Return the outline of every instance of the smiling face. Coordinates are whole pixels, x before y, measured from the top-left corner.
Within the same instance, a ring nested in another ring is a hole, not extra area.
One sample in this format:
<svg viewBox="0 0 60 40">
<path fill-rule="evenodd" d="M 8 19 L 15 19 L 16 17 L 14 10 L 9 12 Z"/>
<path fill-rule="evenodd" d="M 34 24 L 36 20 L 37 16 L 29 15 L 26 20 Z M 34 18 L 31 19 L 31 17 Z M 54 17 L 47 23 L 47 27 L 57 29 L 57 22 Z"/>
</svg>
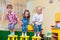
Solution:
<svg viewBox="0 0 60 40">
<path fill-rule="evenodd" d="M 30 14 L 29 10 L 25 10 L 23 16 L 24 18 L 28 18 L 29 19 L 30 18 Z"/>
<path fill-rule="evenodd" d="M 36 13 L 40 14 L 41 12 L 42 14 L 42 8 L 38 7 L 36 7 Z"/>
<path fill-rule="evenodd" d="M 10 13 L 12 12 L 12 9 L 9 8 L 7 9 L 9 14 Z"/>
<path fill-rule="evenodd" d="M 27 12 L 25 12 L 25 17 L 28 17 L 29 15 L 29 13 Z"/>
</svg>

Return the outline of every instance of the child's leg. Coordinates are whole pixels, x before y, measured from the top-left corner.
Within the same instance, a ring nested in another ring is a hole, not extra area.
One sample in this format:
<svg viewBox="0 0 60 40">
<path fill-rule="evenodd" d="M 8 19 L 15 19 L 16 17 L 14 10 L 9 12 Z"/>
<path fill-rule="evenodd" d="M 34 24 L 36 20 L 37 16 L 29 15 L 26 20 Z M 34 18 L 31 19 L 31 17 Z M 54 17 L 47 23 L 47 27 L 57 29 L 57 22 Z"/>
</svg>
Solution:
<svg viewBox="0 0 60 40">
<path fill-rule="evenodd" d="M 34 32 L 34 36 L 37 36 L 37 34 L 38 33 Z"/>
<path fill-rule="evenodd" d="M 14 35 L 15 34 L 14 29 L 9 30 L 11 31 L 11 35 Z"/>
<path fill-rule="evenodd" d="M 22 36 L 27 36 L 27 32 L 22 32 Z"/>
<path fill-rule="evenodd" d="M 25 29 L 25 36 L 27 36 L 27 28 L 28 26 L 26 24 Z"/>
<path fill-rule="evenodd" d="M 27 32 L 25 32 L 25 36 L 27 36 Z"/>
<path fill-rule="evenodd" d="M 42 24 L 40 25 L 38 25 L 38 38 L 40 35 L 42 30 L 41 29 Z"/>
<path fill-rule="evenodd" d="M 37 31 L 38 27 L 35 23 L 34 28 L 34 36 L 37 36 Z"/>
<path fill-rule="evenodd" d="M 10 26 L 12 27 L 11 32 L 12 30 L 12 35 L 16 34 L 14 33 L 15 31 L 14 32 L 15 28 L 15 23 L 14 23 Z"/>
<path fill-rule="evenodd" d="M 26 27 L 22 26 L 22 36 L 26 36 L 24 35 L 25 29 L 25 28 Z"/>
<path fill-rule="evenodd" d="M 24 32 L 22 32 L 22 36 L 24 36 Z"/>
<path fill-rule="evenodd" d="M 15 24 L 13 23 L 9 25 L 9 27 L 11 34 L 9 35 L 14 35 L 15 33 L 14 32 Z"/>
<path fill-rule="evenodd" d="M 10 36 L 12 34 L 11 25 L 10 23 L 8 26 L 8 28 L 10 31 Z"/>
<path fill-rule="evenodd" d="M 39 38 L 40 35 L 40 32 L 37 33 Z"/>
</svg>

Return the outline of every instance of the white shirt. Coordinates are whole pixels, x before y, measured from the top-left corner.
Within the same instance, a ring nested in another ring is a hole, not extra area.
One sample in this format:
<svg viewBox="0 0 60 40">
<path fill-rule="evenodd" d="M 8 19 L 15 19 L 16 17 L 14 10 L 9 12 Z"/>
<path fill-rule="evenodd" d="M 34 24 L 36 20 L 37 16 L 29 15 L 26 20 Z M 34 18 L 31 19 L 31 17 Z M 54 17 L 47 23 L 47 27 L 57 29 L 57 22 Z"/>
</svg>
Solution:
<svg viewBox="0 0 60 40">
<path fill-rule="evenodd" d="M 43 18 L 43 14 L 38 14 L 36 13 L 33 15 L 32 22 L 33 20 L 36 25 L 36 22 L 39 22 L 39 24 L 42 24 Z"/>
</svg>

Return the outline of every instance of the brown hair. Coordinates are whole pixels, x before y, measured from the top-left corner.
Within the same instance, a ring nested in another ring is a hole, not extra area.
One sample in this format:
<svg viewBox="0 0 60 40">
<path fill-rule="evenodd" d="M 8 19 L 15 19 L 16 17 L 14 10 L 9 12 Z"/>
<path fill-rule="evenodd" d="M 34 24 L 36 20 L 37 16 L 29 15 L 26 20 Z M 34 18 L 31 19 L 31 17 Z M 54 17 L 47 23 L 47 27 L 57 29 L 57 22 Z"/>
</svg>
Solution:
<svg viewBox="0 0 60 40">
<path fill-rule="evenodd" d="M 30 17 L 30 14 L 29 10 L 25 10 L 23 16 L 23 18 L 26 18 L 25 15 L 26 12 L 28 12 L 28 17 L 27 17 L 29 21 Z"/>
<path fill-rule="evenodd" d="M 12 10 L 13 8 L 11 4 L 8 4 L 7 7 L 8 10 L 9 6 Z"/>
</svg>

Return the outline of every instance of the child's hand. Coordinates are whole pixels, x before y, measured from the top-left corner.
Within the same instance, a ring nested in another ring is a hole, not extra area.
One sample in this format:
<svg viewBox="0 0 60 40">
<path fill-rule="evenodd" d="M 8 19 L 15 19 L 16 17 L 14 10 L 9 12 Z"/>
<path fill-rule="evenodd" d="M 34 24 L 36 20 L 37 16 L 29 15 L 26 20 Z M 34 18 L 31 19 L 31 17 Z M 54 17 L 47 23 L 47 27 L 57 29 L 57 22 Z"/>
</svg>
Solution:
<svg viewBox="0 0 60 40">
<path fill-rule="evenodd" d="M 11 24 L 11 22 L 8 22 L 8 24 Z"/>
<path fill-rule="evenodd" d="M 23 24 L 23 22 L 21 21 L 22 26 Z"/>
<path fill-rule="evenodd" d="M 28 24 L 33 26 L 35 25 L 33 24 Z"/>
<path fill-rule="evenodd" d="M 38 22 L 36 22 L 36 25 L 40 25 L 40 23 Z"/>
<path fill-rule="evenodd" d="M 6 23 L 9 24 L 11 23 L 7 20 Z"/>
<path fill-rule="evenodd" d="M 23 25 L 23 23 L 24 22 L 20 21 L 20 25 Z"/>
</svg>

